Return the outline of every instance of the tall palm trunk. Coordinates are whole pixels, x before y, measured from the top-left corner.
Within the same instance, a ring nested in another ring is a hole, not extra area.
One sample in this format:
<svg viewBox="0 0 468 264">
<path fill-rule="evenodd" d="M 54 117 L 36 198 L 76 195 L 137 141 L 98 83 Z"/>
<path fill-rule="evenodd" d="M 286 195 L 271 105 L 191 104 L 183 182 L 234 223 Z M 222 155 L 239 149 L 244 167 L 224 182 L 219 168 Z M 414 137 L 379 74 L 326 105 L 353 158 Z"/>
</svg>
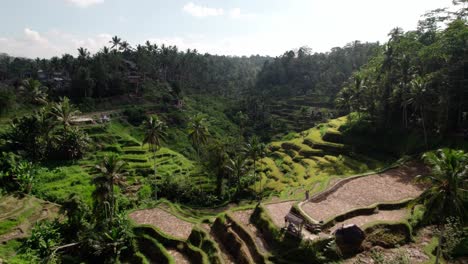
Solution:
<svg viewBox="0 0 468 264">
<path fill-rule="evenodd" d="M 424 136 L 425 146 L 427 151 L 428 148 L 427 133 L 425 125 L 424 114 L 423 108 L 424 107 L 420 106 L 420 112 L 422 121 Z"/>
<path fill-rule="evenodd" d="M 156 157 L 156 152 L 153 148 L 153 160 L 154 178 L 154 191 L 155 195 L 154 199 L 156 200 L 158 199 L 158 195 L 157 179 L 157 174 Z"/>
<path fill-rule="evenodd" d="M 110 199 L 111 197 L 110 202 L 111 200 L 110 207 L 110 222 L 112 225 L 113 221 L 113 218 L 115 210 L 115 204 L 114 187 L 113 180 L 111 177 L 110 182 Z"/>
</svg>

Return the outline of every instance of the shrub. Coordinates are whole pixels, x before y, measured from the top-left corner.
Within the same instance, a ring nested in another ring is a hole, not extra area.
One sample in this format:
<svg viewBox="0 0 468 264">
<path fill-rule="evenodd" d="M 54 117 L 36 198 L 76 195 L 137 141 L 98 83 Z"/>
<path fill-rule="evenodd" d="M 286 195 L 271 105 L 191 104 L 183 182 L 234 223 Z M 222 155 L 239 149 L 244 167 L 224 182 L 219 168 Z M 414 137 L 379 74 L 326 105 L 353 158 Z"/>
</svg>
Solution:
<svg viewBox="0 0 468 264">
<path fill-rule="evenodd" d="M 146 116 L 145 112 L 142 108 L 138 107 L 133 107 L 125 110 L 123 113 L 127 118 L 127 121 L 131 124 L 135 126 L 139 126 L 146 118 Z"/>
<path fill-rule="evenodd" d="M 150 185 L 143 185 L 140 189 L 137 194 L 139 200 L 145 200 L 150 198 L 152 193 L 152 189 Z"/>
<path fill-rule="evenodd" d="M 42 222 L 40 223 L 36 223 L 32 230 L 31 236 L 27 240 L 25 243 L 25 246 L 30 249 L 37 253 L 38 256 L 43 259 L 50 256 L 56 246 L 60 245 L 61 241 L 62 241 L 60 232 L 59 231 L 59 222 Z"/>
<path fill-rule="evenodd" d="M 15 106 L 16 102 L 16 98 L 15 94 L 12 89 L 10 89 L 7 87 L 0 86 L 0 105 L 3 107 L 0 107 L 0 114 L 4 114 L 10 110 Z"/>
</svg>

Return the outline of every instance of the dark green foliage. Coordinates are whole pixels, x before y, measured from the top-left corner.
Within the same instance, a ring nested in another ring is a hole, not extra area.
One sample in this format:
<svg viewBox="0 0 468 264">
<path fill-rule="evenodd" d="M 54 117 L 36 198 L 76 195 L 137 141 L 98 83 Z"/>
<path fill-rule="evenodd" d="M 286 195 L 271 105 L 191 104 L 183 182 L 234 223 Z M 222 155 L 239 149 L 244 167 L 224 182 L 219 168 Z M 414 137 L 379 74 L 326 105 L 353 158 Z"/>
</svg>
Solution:
<svg viewBox="0 0 468 264">
<path fill-rule="evenodd" d="M 20 157 L 10 152 L 3 152 L 0 156 L 0 178 L 1 188 L 8 192 L 19 191 L 28 194 L 31 192 L 34 185 L 37 180 L 37 171 L 38 169 L 36 165 L 30 162 L 26 161 L 20 159 Z"/>
<path fill-rule="evenodd" d="M 24 245 L 26 249 L 31 249 L 42 259 L 50 259 L 54 257 L 53 253 L 56 247 L 60 245 L 62 241 L 62 236 L 60 232 L 60 224 L 56 221 L 54 222 L 46 222 L 36 223 L 32 230 L 31 235 L 26 241 Z"/>
<path fill-rule="evenodd" d="M 135 126 L 139 126 L 146 118 L 146 114 L 144 110 L 142 108 L 138 107 L 132 107 L 124 110 L 123 114 L 127 117 L 127 121 L 131 124 Z"/>
<path fill-rule="evenodd" d="M 0 115 L 7 113 L 10 110 L 16 105 L 16 96 L 12 88 L 7 86 L 0 85 L 0 105 L 3 107 L 0 107 Z"/>
<path fill-rule="evenodd" d="M 433 152 L 428 152 L 423 155 L 424 161 L 431 166 L 432 172 L 428 175 L 422 175 L 418 177 L 420 181 L 430 183 L 430 187 L 426 189 L 416 201 L 424 205 L 425 209 L 423 218 L 426 223 L 444 223 L 447 217 L 457 217 L 463 220 L 467 219 L 466 202 L 466 193 L 468 189 L 467 180 L 466 167 L 468 163 L 468 154 L 461 150 L 445 149 L 440 149 Z"/>
<path fill-rule="evenodd" d="M 135 252 L 134 244 L 133 242 L 134 236 L 132 230 L 131 224 L 126 215 L 122 214 L 116 216 L 110 226 L 104 230 L 89 230 L 86 238 L 85 243 L 82 247 L 82 253 L 87 255 L 87 258 L 98 263 L 114 263 L 120 258 L 124 251 L 130 251 L 131 253 Z"/>
<path fill-rule="evenodd" d="M 339 90 L 342 84 L 353 72 L 366 63 L 368 59 L 374 55 L 379 46 L 377 43 L 363 43 L 356 41 L 346 45 L 345 47 L 335 47 L 328 53 L 312 53 L 311 49 L 307 47 L 302 47 L 296 51 L 287 51 L 281 56 L 276 58 L 272 61 L 266 63 L 259 74 L 256 86 L 258 93 L 267 94 L 274 97 L 284 97 L 297 95 L 301 95 L 309 93 L 322 94 L 334 96 Z"/>
<path fill-rule="evenodd" d="M 72 120 L 77 113 L 72 104 L 70 104 L 68 98 L 64 98 L 59 103 L 53 103 L 41 108 L 33 114 L 14 119 L 6 133 L 0 135 L 4 138 L 11 148 L 25 156 L 35 160 L 43 160 L 47 158 L 61 160 L 71 160 L 81 158 L 86 150 L 89 142 L 87 134 L 76 127 L 71 126 Z"/>
<path fill-rule="evenodd" d="M 337 106 L 349 112 L 356 112 L 361 122 L 368 122 L 372 128 L 381 134 L 387 130 L 400 131 L 403 135 L 412 131 L 418 131 L 421 137 L 424 148 L 430 147 L 429 137 L 442 137 L 461 129 L 466 128 L 466 93 L 467 80 L 464 68 L 466 61 L 466 41 L 468 37 L 468 28 L 466 21 L 450 14 L 446 14 L 447 10 L 442 9 L 431 14 L 432 18 L 421 21 L 421 26 L 417 30 L 405 32 L 400 28 L 396 28 L 389 33 L 390 39 L 374 58 L 358 72 L 353 75 L 341 91 L 336 102 Z M 442 30 L 438 28 L 437 21 L 444 21 L 448 26 Z"/>
<path fill-rule="evenodd" d="M 81 158 L 84 154 L 88 147 L 90 141 L 86 133 L 78 128 L 72 127 L 66 132 L 60 129 L 55 132 L 57 133 L 53 139 L 50 149 L 48 151 L 48 156 L 53 159 L 62 160 L 73 160 Z"/>
</svg>

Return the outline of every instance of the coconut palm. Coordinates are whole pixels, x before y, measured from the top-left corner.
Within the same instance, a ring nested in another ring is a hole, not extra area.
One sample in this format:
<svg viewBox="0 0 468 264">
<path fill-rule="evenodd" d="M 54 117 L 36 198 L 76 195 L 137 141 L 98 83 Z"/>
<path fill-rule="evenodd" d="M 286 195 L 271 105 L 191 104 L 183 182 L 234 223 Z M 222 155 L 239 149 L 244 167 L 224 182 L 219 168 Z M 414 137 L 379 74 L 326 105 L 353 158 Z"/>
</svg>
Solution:
<svg viewBox="0 0 468 264">
<path fill-rule="evenodd" d="M 51 109 L 51 113 L 57 120 L 57 121 L 61 123 L 64 129 L 65 133 L 69 130 L 68 129 L 71 125 L 71 121 L 80 113 L 70 102 L 69 98 L 67 97 L 63 97 L 60 101 L 54 104 Z"/>
<path fill-rule="evenodd" d="M 108 47 L 104 46 L 102 50 L 102 53 L 106 55 L 108 55 L 110 53 L 110 49 Z"/>
<path fill-rule="evenodd" d="M 230 172 L 230 176 L 234 178 L 236 182 L 237 188 L 236 192 L 238 195 L 242 187 L 241 180 L 241 178 L 245 176 L 248 172 L 247 161 L 244 155 L 238 154 L 240 155 L 235 156 L 234 159 L 229 159 L 227 166 L 226 164 L 226 169 Z"/>
<path fill-rule="evenodd" d="M 251 158 L 253 162 L 253 166 L 254 172 L 253 170 L 254 175 L 254 179 L 257 180 L 256 176 L 257 160 L 265 155 L 265 146 L 260 140 L 257 136 L 253 136 L 246 145 L 245 147 L 245 151 L 249 158 Z M 258 193 L 258 197 L 260 200 L 261 184 L 261 180 L 259 181 L 260 183 Z"/>
<path fill-rule="evenodd" d="M 47 92 L 48 88 L 42 85 L 40 81 L 32 79 L 26 79 L 21 82 L 21 87 L 25 92 L 29 102 L 36 104 L 46 104 L 47 102 Z"/>
<path fill-rule="evenodd" d="M 84 60 L 88 58 L 89 58 L 90 54 L 90 52 L 85 48 L 81 47 L 77 49 L 78 51 L 78 58 Z"/>
<path fill-rule="evenodd" d="M 111 49 L 118 48 L 120 47 L 121 42 L 121 38 L 120 38 L 116 36 L 115 36 L 113 37 L 112 37 L 111 41 L 108 42 L 111 44 L 112 44 Z"/>
<path fill-rule="evenodd" d="M 104 212 L 106 216 L 106 220 L 110 220 L 110 223 L 112 223 L 116 208 L 115 204 L 114 185 L 123 186 L 125 185 L 125 182 L 123 170 L 126 165 L 127 164 L 116 155 L 111 155 L 103 158 L 100 164 L 95 166 L 99 173 L 92 181 L 95 184 L 96 188 L 93 193 L 93 197 L 95 201 L 96 205 L 95 210 L 99 210 L 96 212 Z"/>
<path fill-rule="evenodd" d="M 244 113 L 242 111 L 238 111 L 240 112 L 237 112 L 235 117 L 238 123 L 239 127 L 239 143 L 240 141 L 241 143 L 244 132 L 246 123 L 248 120 L 248 116 Z"/>
<path fill-rule="evenodd" d="M 432 170 L 430 174 L 418 176 L 418 180 L 430 183 L 429 188 L 422 193 L 420 197 L 416 199 L 416 202 L 421 203 L 425 206 L 424 219 L 426 221 L 434 222 L 440 225 L 439 246 L 437 252 L 437 258 L 436 263 L 438 263 L 440 257 L 441 251 L 440 247 L 443 242 L 443 223 L 450 217 L 457 217 L 463 220 L 466 216 L 466 209 L 464 203 L 468 193 L 468 154 L 461 150 L 445 149 L 440 149 L 434 152 L 429 152 L 423 155 L 423 159 L 431 166 Z"/>
<path fill-rule="evenodd" d="M 423 129 L 425 146 L 428 148 L 427 134 L 425 122 L 424 108 L 427 101 L 427 96 L 426 98 L 427 91 L 426 86 L 426 82 L 422 77 L 417 77 L 410 82 L 410 93 L 408 94 L 409 98 L 402 104 L 406 107 L 412 105 L 415 111 L 419 111 Z"/>
<path fill-rule="evenodd" d="M 154 177 L 153 181 L 154 181 L 155 198 L 157 199 L 157 193 L 156 176 L 157 172 L 156 163 L 156 152 L 159 150 L 166 135 L 165 131 L 166 125 L 156 117 L 150 117 L 149 119 L 143 122 L 145 134 L 143 141 L 143 144 L 148 144 L 150 149 L 153 153 Z"/>
<path fill-rule="evenodd" d="M 202 145 L 206 144 L 208 135 L 209 132 L 206 124 L 206 120 L 204 116 L 200 114 L 197 114 L 190 119 L 189 126 L 189 137 L 192 142 L 193 146 L 196 148 L 197 152 L 198 159 L 200 159 L 200 149 Z"/>
<path fill-rule="evenodd" d="M 127 41 L 124 41 L 120 43 L 119 49 L 123 51 L 124 52 L 128 52 L 132 50 L 133 50 L 133 49 Z"/>
</svg>

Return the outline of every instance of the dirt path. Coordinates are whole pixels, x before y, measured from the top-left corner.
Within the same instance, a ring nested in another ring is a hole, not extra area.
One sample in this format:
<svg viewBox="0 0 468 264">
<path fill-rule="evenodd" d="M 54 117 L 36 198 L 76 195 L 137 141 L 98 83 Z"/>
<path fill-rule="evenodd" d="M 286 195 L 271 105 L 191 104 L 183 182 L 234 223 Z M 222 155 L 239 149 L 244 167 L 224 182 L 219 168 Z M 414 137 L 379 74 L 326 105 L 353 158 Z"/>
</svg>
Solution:
<svg viewBox="0 0 468 264">
<path fill-rule="evenodd" d="M 247 228 L 248 228 L 251 233 L 255 235 L 254 239 L 256 244 L 261 252 L 265 253 L 269 251 L 268 246 L 264 238 L 261 233 L 256 227 L 256 226 L 251 223 L 250 222 L 250 216 L 252 215 L 253 211 L 254 210 L 245 210 L 241 211 L 236 211 L 231 213 L 235 219 Z"/>
<path fill-rule="evenodd" d="M 281 228 L 284 227 L 284 218 L 289 212 L 291 208 L 296 201 L 288 201 L 290 202 L 286 202 L 270 204 L 265 205 L 266 210 L 267 209 L 268 213 L 275 225 L 276 225 Z"/>
<path fill-rule="evenodd" d="M 399 221 L 404 218 L 407 214 L 408 213 L 407 209 L 403 208 L 405 209 L 393 210 L 388 210 L 384 211 L 382 210 L 377 213 L 370 215 L 357 216 L 338 223 L 329 230 L 333 233 L 336 230 L 344 225 L 352 224 L 355 224 L 361 227 L 368 223 L 376 221 Z"/>
<path fill-rule="evenodd" d="M 137 224 L 147 224 L 152 225 L 159 229 L 163 232 L 175 237 L 180 238 L 186 240 L 189 236 L 193 228 L 193 224 L 180 219 L 162 209 L 157 208 L 150 209 L 140 210 L 133 212 L 129 215 Z"/>
<path fill-rule="evenodd" d="M 393 202 L 402 200 L 408 198 L 413 198 L 419 196 L 423 190 L 423 186 L 414 183 L 415 176 L 426 172 L 425 167 L 418 165 L 412 164 L 389 170 L 380 174 L 374 174 L 352 180 L 346 183 L 320 201 L 306 203 L 301 207 L 306 213 L 314 219 L 319 221 L 321 220 L 325 221 L 333 216 L 343 213 L 355 208 L 369 206 L 376 203 L 387 202 Z"/>
</svg>

